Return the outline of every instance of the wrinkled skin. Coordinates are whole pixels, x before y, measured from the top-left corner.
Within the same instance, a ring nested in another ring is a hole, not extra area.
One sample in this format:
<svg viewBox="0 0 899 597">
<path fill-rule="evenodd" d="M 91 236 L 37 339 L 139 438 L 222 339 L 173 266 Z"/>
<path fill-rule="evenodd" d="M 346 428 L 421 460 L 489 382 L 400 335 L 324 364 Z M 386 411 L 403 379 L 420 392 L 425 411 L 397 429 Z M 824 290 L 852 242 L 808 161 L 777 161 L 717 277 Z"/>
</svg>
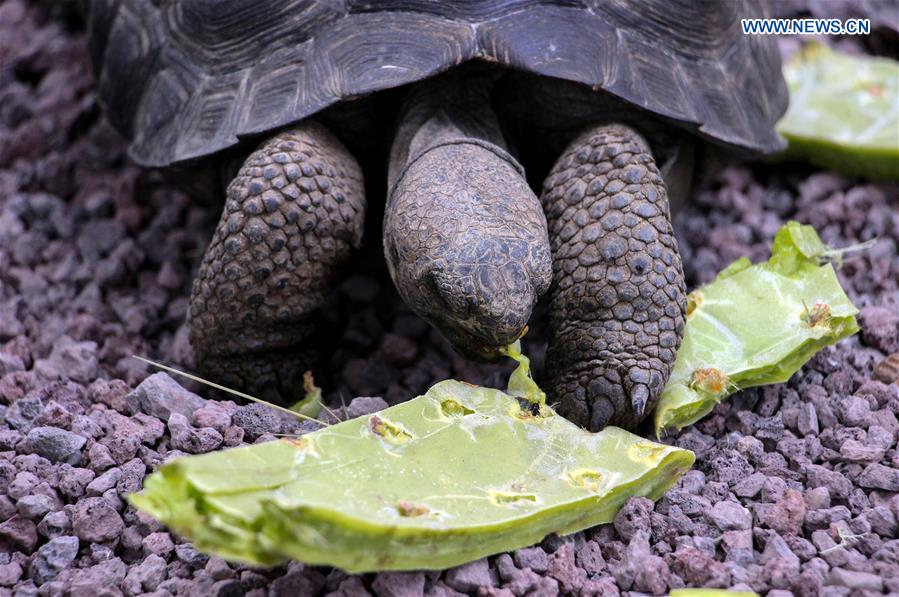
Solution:
<svg viewBox="0 0 899 597">
<path fill-rule="evenodd" d="M 683 332 L 685 303 L 683 273 L 672 230 L 665 186 L 646 141 L 629 126 L 590 124 L 564 150 L 545 181 L 541 200 L 530 189 L 489 102 L 490 79 L 450 75 L 420 85 L 408 96 L 391 149 L 384 228 L 385 257 L 399 293 L 412 309 L 442 332 L 458 351 L 471 358 L 491 359 L 523 333 L 535 303 L 549 291 L 551 326 L 547 359 L 548 393 L 566 417 L 594 431 L 611 424 L 632 428 L 652 409 L 668 377 Z M 308 362 L 291 356 L 311 331 L 311 319 L 335 273 L 357 243 L 365 206 L 358 163 L 322 126 L 312 123 L 276 135 L 250 156 L 229 190 L 225 213 L 203 261 L 190 302 L 191 337 L 201 366 L 244 387 L 291 390 Z M 282 151 L 285 143 L 299 144 L 293 153 Z"/>
</svg>

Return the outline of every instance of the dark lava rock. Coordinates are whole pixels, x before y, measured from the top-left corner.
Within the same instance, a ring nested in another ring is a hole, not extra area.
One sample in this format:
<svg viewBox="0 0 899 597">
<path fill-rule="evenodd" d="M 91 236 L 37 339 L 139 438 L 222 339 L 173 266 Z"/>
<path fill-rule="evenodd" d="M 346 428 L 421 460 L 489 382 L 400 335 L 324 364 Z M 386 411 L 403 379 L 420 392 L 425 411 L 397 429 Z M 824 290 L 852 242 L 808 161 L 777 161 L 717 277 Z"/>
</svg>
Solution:
<svg viewBox="0 0 899 597">
<path fill-rule="evenodd" d="M 37 545 L 38 539 L 36 526 L 34 522 L 26 518 L 16 515 L 8 519 L 4 522 L 0 524 L 0 540 L 18 548 L 27 554 L 31 553 Z"/>
<path fill-rule="evenodd" d="M 886 354 L 890 354 L 899 351 L 899 311 L 895 308 L 890 308 L 875 306 L 868 306 L 861 309 L 858 316 L 864 342 L 868 345 L 876 348 Z"/>
<path fill-rule="evenodd" d="M 401 368 L 411 366 L 415 361 L 418 354 L 417 346 L 415 342 L 406 337 L 395 334 L 389 333 L 384 335 L 380 345 L 380 349 L 384 359 L 385 363 L 393 367 Z"/>
<path fill-rule="evenodd" d="M 638 533 L 643 533 L 648 536 L 651 528 L 650 521 L 650 516 L 654 507 L 654 503 L 649 499 L 642 497 L 632 497 L 627 500 L 616 515 L 614 521 L 615 528 L 625 541 L 630 541 L 633 536 Z"/>
<path fill-rule="evenodd" d="M 88 542 L 102 542 L 117 539 L 124 529 L 123 520 L 117 511 L 103 497 L 90 497 L 78 502 L 73 512 L 72 521 L 74 531 L 78 538 Z"/>
<path fill-rule="evenodd" d="M 548 566 L 548 557 L 545 551 L 540 547 L 529 547 L 520 549 L 513 552 L 513 557 L 516 565 L 520 568 L 528 568 L 539 574 L 546 573 Z"/>
<path fill-rule="evenodd" d="M 424 573 L 420 572 L 385 572 L 377 574 L 372 584 L 372 587 L 378 597 L 419 597 L 424 595 L 425 579 Z"/>
<path fill-rule="evenodd" d="M 262 404 L 254 403 L 247 405 L 238 407 L 232 416 L 233 423 L 244 430 L 249 440 L 254 440 L 266 433 L 277 433 L 281 431 L 282 427 L 282 421 L 280 416 L 271 408 Z"/>
<path fill-rule="evenodd" d="M 448 570 L 446 574 L 446 583 L 451 587 L 464 593 L 469 593 L 477 591 L 481 587 L 489 587 L 493 585 L 487 560 L 485 559 L 480 559 Z"/>
</svg>

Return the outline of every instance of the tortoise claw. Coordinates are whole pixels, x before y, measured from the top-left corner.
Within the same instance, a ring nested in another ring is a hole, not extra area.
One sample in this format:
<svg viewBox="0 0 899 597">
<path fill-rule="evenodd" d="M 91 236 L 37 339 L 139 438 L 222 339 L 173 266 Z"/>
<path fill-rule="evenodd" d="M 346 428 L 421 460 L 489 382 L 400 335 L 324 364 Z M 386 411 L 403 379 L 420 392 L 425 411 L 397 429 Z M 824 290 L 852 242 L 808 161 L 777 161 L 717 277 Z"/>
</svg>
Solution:
<svg viewBox="0 0 899 597">
<path fill-rule="evenodd" d="M 649 388 L 643 384 L 638 384 L 631 388 L 630 394 L 631 402 L 633 408 L 634 416 L 638 419 L 642 418 L 645 412 L 646 406 L 649 401 L 650 395 Z"/>
</svg>

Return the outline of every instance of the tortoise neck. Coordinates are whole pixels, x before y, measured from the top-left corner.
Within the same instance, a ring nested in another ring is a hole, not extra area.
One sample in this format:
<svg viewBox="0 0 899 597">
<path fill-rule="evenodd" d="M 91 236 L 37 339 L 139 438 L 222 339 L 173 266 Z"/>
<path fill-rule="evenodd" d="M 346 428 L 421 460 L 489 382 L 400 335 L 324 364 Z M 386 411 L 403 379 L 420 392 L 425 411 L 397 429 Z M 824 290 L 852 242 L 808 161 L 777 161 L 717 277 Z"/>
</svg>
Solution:
<svg viewBox="0 0 899 597">
<path fill-rule="evenodd" d="M 521 171 L 521 166 L 509 153 L 509 148 L 498 119 L 491 106 L 490 92 L 495 76 L 487 72 L 473 72 L 457 73 L 453 72 L 423 83 L 412 90 L 406 100 L 399 119 L 391 149 L 388 177 L 388 195 L 411 164 L 427 152 L 445 145 L 470 143 L 481 146 L 495 153 Z"/>
</svg>

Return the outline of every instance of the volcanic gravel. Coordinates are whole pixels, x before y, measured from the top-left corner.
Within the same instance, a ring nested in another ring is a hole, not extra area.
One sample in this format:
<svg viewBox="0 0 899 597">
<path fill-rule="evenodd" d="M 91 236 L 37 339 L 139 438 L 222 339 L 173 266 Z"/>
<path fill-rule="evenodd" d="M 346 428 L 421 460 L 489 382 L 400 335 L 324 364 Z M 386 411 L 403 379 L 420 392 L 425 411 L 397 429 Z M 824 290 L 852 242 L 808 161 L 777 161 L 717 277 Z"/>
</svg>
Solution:
<svg viewBox="0 0 899 597">
<path fill-rule="evenodd" d="M 675 222 L 690 287 L 710 280 L 719 269 L 744 254 L 761 261 L 777 228 L 791 217 L 817 227 L 826 241 L 838 247 L 879 237 L 873 248 L 845 260 L 839 276 L 861 312 L 862 333 L 818 355 L 786 384 L 741 392 L 696 425 L 666 440 L 697 452 L 696 467 L 657 503 L 632 498 L 611 524 L 441 572 L 387 573 L 351 576 L 337 570 L 293 563 L 270 571 L 231 564 L 202 553 L 123 501 L 159 463 L 185 453 L 200 453 L 310 429 L 265 407 L 239 405 L 194 384 L 183 384 L 129 357 L 142 354 L 189 369 L 194 367 L 183 321 L 191 276 L 218 215 L 217 207 L 197 204 L 153 174 L 128 164 L 122 141 L 100 114 L 82 29 L 72 3 L 7 1 L 0 9 L 0 595 L 329 595 L 333 596 L 572 595 L 660 594 L 677 587 L 738 587 L 772 595 L 870 595 L 899 592 L 899 479 L 897 366 L 884 361 L 899 349 L 899 189 L 793 165 L 762 164 L 729 166 L 699 188 Z M 501 387 L 511 365 L 471 365 L 453 354 L 444 341 L 401 305 L 378 256 L 376 235 L 330 301 L 324 317 L 336 347 L 319 382 L 332 406 L 356 416 L 419 394 L 435 381 L 452 377 Z M 525 343 L 540 373 L 546 331 L 539 316 Z"/>
</svg>

